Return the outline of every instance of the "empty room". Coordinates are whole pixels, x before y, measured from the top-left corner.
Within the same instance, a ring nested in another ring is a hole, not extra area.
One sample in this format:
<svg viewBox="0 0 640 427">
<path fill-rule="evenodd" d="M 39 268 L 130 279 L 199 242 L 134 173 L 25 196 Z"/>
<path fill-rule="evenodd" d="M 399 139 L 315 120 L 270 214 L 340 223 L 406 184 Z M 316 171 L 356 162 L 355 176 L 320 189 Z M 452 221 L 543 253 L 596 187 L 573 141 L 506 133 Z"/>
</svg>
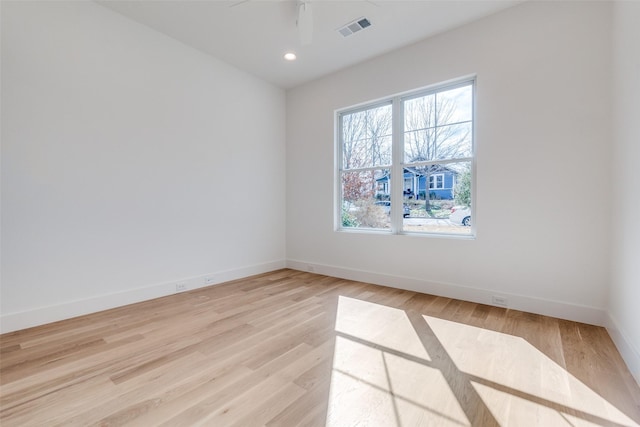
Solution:
<svg viewBox="0 0 640 427">
<path fill-rule="evenodd" d="M 0 426 L 640 426 L 640 167 L 640 1 L 421 0 L 114 0 L 40 1 L 0 0 L 1 37 Z"/>
</svg>

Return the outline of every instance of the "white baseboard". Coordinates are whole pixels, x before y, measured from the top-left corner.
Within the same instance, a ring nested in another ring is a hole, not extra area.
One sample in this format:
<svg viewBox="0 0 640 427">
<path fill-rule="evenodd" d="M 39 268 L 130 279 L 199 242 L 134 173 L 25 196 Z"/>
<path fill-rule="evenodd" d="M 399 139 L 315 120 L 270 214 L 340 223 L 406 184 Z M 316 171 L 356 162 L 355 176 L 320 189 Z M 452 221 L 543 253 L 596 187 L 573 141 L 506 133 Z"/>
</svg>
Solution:
<svg viewBox="0 0 640 427">
<path fill-rule="evenodd" d="M 116 293 L 102 295 L 85 299 L 70 301 L 65 303 L 19 312 L 0 315 L 0 333 L 5 333 L 45 324 L 126 305 L 170 295 L 176 293 L 176 283 L 185 283 L 188 290 L 210 286 L 245 277 L 277 270 L 285 267 L 285 261 L 281 260 L 249 266 L 237 269 L 216 272 L 138 288 Z M 205 277 L 209 279 L 205 284 Z"/>
<path fill-rule="evenodd" d="M 606 311 L 598 308 L 526 296 L 470 287 L 447 283 L 438 283 L 406 277 L 394 276 L 347 268 L 311 263 L 298 260 L 287 260 L 286 267 L 302 271 L 309 271 L 330 276 L 402 289 L 490 305 L 497 305 L 492 303 L 492 296 L 497 295 L 508 299 L 508 308 L 600 326 L 605 326 Z"/>
<path fill-rule="evenodd" d="M 610 313 L 607 313 L 606 324 L 605 326 L 614 343 L 635 379 L 640 386 L 640 351 L 632 345 L 632 342 L 627 338 L 628 336 L 619 326 L 618 322 L 613 317 Z"/>
</svg>

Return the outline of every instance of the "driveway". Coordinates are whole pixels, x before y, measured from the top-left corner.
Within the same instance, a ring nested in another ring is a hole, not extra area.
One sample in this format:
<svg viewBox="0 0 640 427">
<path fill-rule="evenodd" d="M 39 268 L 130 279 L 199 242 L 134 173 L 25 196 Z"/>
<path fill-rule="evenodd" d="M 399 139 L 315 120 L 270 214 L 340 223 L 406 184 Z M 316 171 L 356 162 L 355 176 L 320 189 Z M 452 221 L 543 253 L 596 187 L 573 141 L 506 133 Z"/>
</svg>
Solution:
<svg viewBox="0 0 640 427">
<path fill-rule="evenodd" d="M 428 232 L 432 232 L 469 235 L 471 232 L 471 228 L 462 226 L 452 225 L 447 219 L 427 218 L 404 218 L 404 231 Z"/>
</svg>

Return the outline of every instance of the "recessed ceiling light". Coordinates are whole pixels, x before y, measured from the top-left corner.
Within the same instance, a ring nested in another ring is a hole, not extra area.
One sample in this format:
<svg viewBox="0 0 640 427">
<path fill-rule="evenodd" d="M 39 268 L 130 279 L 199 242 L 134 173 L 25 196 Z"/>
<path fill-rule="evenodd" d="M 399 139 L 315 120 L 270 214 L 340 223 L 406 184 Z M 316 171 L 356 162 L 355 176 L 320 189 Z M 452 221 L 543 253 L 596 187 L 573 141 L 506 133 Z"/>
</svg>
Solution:
<svg viewBox="0 0 640 427">
<path fill-rule="evenodd" d="M 285 60 L 289 61 L 293 61 L 298 57 L 294 54 L 296 53 L 289 52 L 287 53 L 285 53 L 284 58 Z"/>
</svg>

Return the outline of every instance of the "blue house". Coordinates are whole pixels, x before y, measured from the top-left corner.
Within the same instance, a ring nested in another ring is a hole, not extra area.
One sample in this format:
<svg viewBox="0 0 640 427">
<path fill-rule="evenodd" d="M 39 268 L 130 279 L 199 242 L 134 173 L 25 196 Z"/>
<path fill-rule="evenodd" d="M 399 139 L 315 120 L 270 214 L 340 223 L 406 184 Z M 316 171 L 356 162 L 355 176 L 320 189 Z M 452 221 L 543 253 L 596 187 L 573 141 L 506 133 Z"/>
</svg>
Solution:
<svg viewBox="0 0 640 427">
<path fill-rule="evenodd" d="M 454 189 L 456 184 L 457 172 L 441 165 L 432 165 L 428 172 L 414 168 L 408 167 L 404 169 L 404 196 L 424 200 L 427 194 L 431 200 L 450 200 L 454 198 Z M 376 179 L 377 186 L 376 197 L 384 199 L 390 197 L 390 177 L 388 174 Z"/>
</svg>

